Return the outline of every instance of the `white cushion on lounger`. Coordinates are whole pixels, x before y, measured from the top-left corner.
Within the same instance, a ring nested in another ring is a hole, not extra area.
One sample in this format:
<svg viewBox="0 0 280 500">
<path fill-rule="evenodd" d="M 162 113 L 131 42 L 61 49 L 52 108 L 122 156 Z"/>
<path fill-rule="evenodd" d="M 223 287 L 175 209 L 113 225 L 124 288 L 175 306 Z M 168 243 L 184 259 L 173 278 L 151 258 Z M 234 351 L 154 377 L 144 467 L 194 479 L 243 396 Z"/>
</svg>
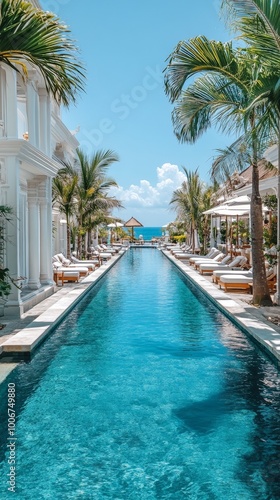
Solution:
<svg viewBox="0 0 280 500">
<path fill-rule="evenodd" d="M 197 268 L 200 264 L 206 263 L 204 264 L 211 263 L 223 263 L 225 256 L 223 253 L 218 253 L 214 258 L 208 259 L 200 258 L 202 259 L 195 259 L 191 262 L 191 258 L 190 260 L 190 264 L 191 263 L 195 265 L 193 266 Z M 230 257 L 229 258 L 230 260 Z"/>
<path fill-rule="evenodd" d="M 80 261 L 74 257 L 72 257 L 72 262 L 69 267 L 78 266 L 86 267 L 91 271 L 93 271 L 95 268 L 95 264 L 93 261 L 81 260 Z M 99 261 L 94 261 L 97 262 Z"/>
<path fill-rule="evenodd" d="M 214 259 L 215 257 L 221 253 L 218 249 L 212 249 L 212 251 L 210 257 L 204 256 L 195 256 L 190 258 L 190 262 L 193 263 L 197 261 L 203 260 L 206 261 L 210 260 L 210 261 Z"/>
<path fill-rule="evenodd" d="M 227 271 L 226 269 L 226 274 L 229 275 L 234 276 L 242 274 L 244 276 L 252 277 L 252 270 L 244 271 L 240 269 L 241 270 L 232 270 L 228 269 Z M 218 279 L 223 275 L 225 275 L 225 270 L 215 270 L 214 272 L 213 270 L 212 281 L 216 281 Z"/>
<path fill-rule="evenodd" d="M 242 256 L 237 256 L 229 265 L 225 265 L 217 263 L 212 263 L 207 264 L 205 263 L 200 265 L 199 268 L 201 272 L 205 271 L 209 271 L 223 269 L 231 269 L 235 267 L 240 267 L 246 263 L 247 262 L 247 258 Z"/>
<path fill-rule="evenodd" d="M 54 270 L 65 271 L 71 271 L 71 270 L 80 272 L 82 274 L 88 275 L 88 268 L 84 266 L 72 265 L 66 267 L 61 264 L 54 262 L 53 264 L 53 268 Z"/>
<path fill-rule="evenodd" d="M 245 276 L 241 274 L 231 275 L 225 274 L 220 277 L 220 282 L 223 283 L 239 283 L 244 284 L 248 283 L 249 284 L 253 282 L 253 277 L 251 276 Z"/>
<path fill-rule="evenodd" d="M 70 268 L 74 270 L 78 270 L 80 273 L 84 274 L 88 274 L 89 269 L 85 266 L 71 264 L 69 267 L 65 267 L 64 269 L 69 270 L 69 268 Z"/>
<path fill-rule="evenodd" d="M 185 253 L 181 252 L 183 253 L 175 253 L 174 256 L 178 259 L 189 259 L 189 258 L 197 256 L 199 254 L 193 254 Z"/>
</svg>

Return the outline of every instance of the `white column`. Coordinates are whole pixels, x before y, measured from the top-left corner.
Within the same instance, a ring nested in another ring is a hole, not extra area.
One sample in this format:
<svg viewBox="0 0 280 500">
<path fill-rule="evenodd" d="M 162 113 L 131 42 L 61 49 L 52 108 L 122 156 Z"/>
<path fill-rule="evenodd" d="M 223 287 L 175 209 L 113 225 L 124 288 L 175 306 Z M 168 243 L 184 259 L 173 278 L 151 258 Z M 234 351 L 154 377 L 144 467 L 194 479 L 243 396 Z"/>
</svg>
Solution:
<svg viewBox="0 0 280 500">
<path fill-rule="evenodd" d="M 32 80 L 32 72 L 29 73 L 30 78 L 26 86 L 27 106 L 28 131 L 28 140 L 33 146 L 38 147 L 39 143 L 39 108 L 38 95 L 36 91 L 36 86 L 35 81 Z"/>
<path fill-rule="evenodd" d="M 40 87 L 39 91 L 39 131 L 40 129 L 39 145 L 40 149 L 47 155 L 50 156 L 50 148 L 51 126 L 51 118 L 50 99 L 46 89 Z"/>
<path fill-rule="evenodd" d="M 52 251 L 52 234 L 51 215 L 50 194 L 49 183 L 50 179 L 46 177 L 43 177 L 39 185 L 39 193 L 40 215 L 40 282 L 43 284 L 52 284 L 52 267 L 51 263 Z"/>
<path fill-rule="evenodd" d="M 23 278 L 22 283 L 25 284 L 27 283 L 28 269 L 28 248 L 27 235 L 28 231 L 27 214 L 27 197 L 26 192 L 20 192 L 19 199 L 19 246 L 20 250 L 19 254 L 20 274 Z"/>
<path fill-rule="evenodd" d="M 5 128 L 5 132 L 8 138 L 18 138 L 18 133 L 17 110 L 17 81 L 16 72 L 10 68 L 5 67 L 6 77 L 6 98 L 5 109 L 3 110 L 4 114 Z"/>
<path fill-rule="evenodd" d="M 20 230 L 19 207 L 20 186 L 19 173 L 19 162 L 17 158 L 11 156 L 5 159 L 6 177 L 7 188 L 5 189 L 6 193 L 6 197 L 2 200 L 4 204 L 12 207 L 13 211 L 12 220 L 6 224 L 7 231 L 6 248 L 6 260 L 5 265 L 9 270 L 10 276 L 16 280 L 20 277 L 20 264 L 19 260 L 20 246 Z M 19 317 L 21 313 L 20 308 L 20 291 L 16 286 L 12 285 L 11 292 L 5 305 L 4 314 L 8 317 Z"/>
<path fill-rule="evenodd" d="M 29 230 L 29 275 L 28 284 L 29 288 L 34 289 L 40 288 L 40 282 L 39 278 L 40 274 L 40 220 L 39 213 L 38 194 L 37 181 L 31 180 L 33 181 L 28 181 L 28 208 Z"/>
</svg>

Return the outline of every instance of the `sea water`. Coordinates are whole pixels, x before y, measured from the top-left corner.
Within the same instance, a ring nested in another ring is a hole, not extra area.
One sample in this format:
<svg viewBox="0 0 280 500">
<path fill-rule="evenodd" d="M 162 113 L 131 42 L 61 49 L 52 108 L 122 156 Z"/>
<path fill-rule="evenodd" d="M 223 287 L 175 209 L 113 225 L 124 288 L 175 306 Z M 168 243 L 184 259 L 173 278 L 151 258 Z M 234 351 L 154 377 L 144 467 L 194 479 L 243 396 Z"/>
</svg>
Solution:
<svg viewBox="0 0 280 500">
<path fill-rule="evenodd" d="M 21 364 L 1 386 L 1 500 L 45 500 L 109 499 L 116 500 L 254 500 L 280 499 L 280 406 L 279 373 L 274 364 L 261 353 L 255 345 L 226 318 L 155 248 L 129 250 L 38 350 L 31 362 Z M 8 388 L 15 386 L 16 408 L 16 423 L 14 437 L 8 434 Z M 11 459 L 15 459 L 15 493 L 8 491 Z"/>
<path fill-rule="evenodd" d="M 134 228 L 134 235 L 136 239 L 139 239 L 139 236 L 142 235 L 144 240 L 149 241 L 153 239 L 154 238 L 159 238 L 163 236 L 164 232 L 162 228 L 160 227 L 136 227 L 138 228 Z"/>
</svg>

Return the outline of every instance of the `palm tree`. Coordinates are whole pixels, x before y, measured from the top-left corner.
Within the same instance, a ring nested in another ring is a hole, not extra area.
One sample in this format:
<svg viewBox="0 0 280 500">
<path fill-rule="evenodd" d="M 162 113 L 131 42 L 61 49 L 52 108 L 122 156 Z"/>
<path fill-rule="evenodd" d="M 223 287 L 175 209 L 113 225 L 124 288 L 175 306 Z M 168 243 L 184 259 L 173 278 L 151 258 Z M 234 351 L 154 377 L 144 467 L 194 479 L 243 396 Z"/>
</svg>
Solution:
<svg viewBox="0 0 280 500">
<path fill-rule="evenodd" d="M 203 253 L 206 254 L 207 252 L 207 247 L 209 243 L 211 229 L 209 221 L 209 218 L 207 214 L 202 213 L 201 220 L 201 233 L 203 244 Z M 202 205 L 203 209 L 202 212 L 204 212 L 210 209 L 213 205 L 212 199 L 214 194 L 217 189 L 217 185 L 214 181 L 214 185 L 206 187 L 202 195 Z"/>
<path fill-rule="evenodd" d="M 259 182 L 258 161 L 260 154 L 260 145 L 256 127 L 265 112 L 269 118 L 274 114 L 263 100 L 254 106 L 256 99 L 262 94 L 265 86 L 271 75 L 259 65 L 257 59 L 244 50 L 233 49 L 232 44 L 210 41 L 205 37 L 197 37 L 186 42 L 180 42 L 169 58 L 169 64 L 166 70 L 166 91 L 172 102 L 177 102 L 172 114 L 175 133 L 181 142 L 194 142 L 213 124 L 223 131 L 232 131 L 233 127 L 238 132 L 242 131 L 250 142 L 252 153 L 251 163 L 252 169 L 251 225 L 252 243 L 252 260 L 254 272 L 253 300 L 255 304 L 264 305 L 271 305 L 271 299 L 265 277 L 265 268 L 262 244 L 262 203 L 259 191 Z M 191 76 L 203 74 L 185 90 L 183 88 L 185 83 Z M 268 119 L 264 124 L 263 131 L 268 123 Z"/>
<path fill-rule="evenodd" d="M 186 181 L 183 182 L 181 188 L 174 191 L 170 204 L 174 205 L 181 216 L 189 223 L 191 244 L 194 252 L 196 246 L 195 237 L 198 233 L 200 217 L 201 217 L 203 189 L 203 185 L 196 168 L 195 172 L 189 171 L 183 166 L 183 170 L 186 176 Z"/>
<path fill-rule="evenodd" d="M 75 214 L 76 206 L 75 202 L 75 198 L 78 182 L 78 177 L 77 173 L 73 176 L 69 176 L 65 175 L 64 169 L 61 171 L 59 171 L 57 176 L 53 180 L 53 201 L 58 207 L 61 213 L 65 215 L 66 220 L 67 242 L 67 258 L 69 259 L 71 255 L 71 217 Z M 65 167 L 67 170 L 67 163 Z"/>
<path fill-rule="evenodd" d="M 262 60 L 262 63 L 266 63 L 276 70 L 280 67 L 280 6 L 278 0 L 222 0 L 222 7 L 230 10 L 237 19 L 233 19 L 233 28 L 239 32 L 239 38 L 242 38 Z M 278 75 L 280 70 L 278 69 Z"/>
<path fill-rule="evenodd" d="M 8 65 L 26 77 L 28 73 L 28 64 L 39 69 L 44 79 L 47 91 L 51 94 L 57 102 L 68 105 L 75 100 L 76 92 L 83 90 L 84 82 L 84 70 L 82 65 L 76 57 L 77 49 L 74 43 L 68 36 L 69 30 L 54 14 L 33 7 L 28 1 L 20 0 L 0 0 L 0 61 Z"/>
<path fill-rule="evenodd" d="M 280 84 L 280 7 L 279 0 L 223 0 L 223 5 L 231 9 L 237 19 L 235 26 L 251 50 L 269 70 L 274 74 L 274 78 L 266 93 L 261 99 L 266 98 L 270 103 L 271 107 L 275 114 L 275 117 L 272 123 L 273 128 L 278 137 L 278 200 L 280 200 Z M 279 264 L 280 262 L 280 203 L 278 203 L 277 230 L 277 258 Z M 277 282 L 277 292 L 274 299 L 279 305 L 280 301 L 280 266 L 278 263 Z"/>
<path fill-rule="evenodd" d="M 102 210 L 105 216 L 113 208 L 121 206 L 119 201 L 107 194 L 111 187 L 117 187 L 116 181 L 106 175 L 108 168 L 114 163 L 119 161 L 119 157 L 114 151 L 110 150 L 102 151 L 104 150 L 97 151 L 91 158 L 85 155 L 83 151 L 79 150 L 77 151 L 79 162 L 80 172 L 78 190 L 78 224 L 79 228 L 78 245 L 78 253 L 81 254 L 81 249 L 82 235 L 86 234 L 86 230 L 90 233 L 94 223 L 94 214 Z"/>
<path fill-rule="evenodd" d="M 59 172 L 59 176 L 63 180 L 68 179 L 77 179 L 74 192 L 75 204 L 75 213 L 77 221 L 78 231 L 78 240 L 77 247 L 78 255 L 82 256 L 82 242 L 86 234 L 89 234 L 94 226 L 100 222 L 101 212 L 103 221 L 106 221 L 110 211 L 114 208 L 122 207 L 118 199 L 107 194 L 111 187 L 117 186 L 116 181 L 106 175 L 107 169 L 115 162 L 119 160 L 118 156 L 113 150 L 97 151 L 91 158 L 79 149 L 77 150 L 78 162 L 76 166 L 66 164 Z M 90 245 L 90 235 L 88 241 Z"/>
</svg>

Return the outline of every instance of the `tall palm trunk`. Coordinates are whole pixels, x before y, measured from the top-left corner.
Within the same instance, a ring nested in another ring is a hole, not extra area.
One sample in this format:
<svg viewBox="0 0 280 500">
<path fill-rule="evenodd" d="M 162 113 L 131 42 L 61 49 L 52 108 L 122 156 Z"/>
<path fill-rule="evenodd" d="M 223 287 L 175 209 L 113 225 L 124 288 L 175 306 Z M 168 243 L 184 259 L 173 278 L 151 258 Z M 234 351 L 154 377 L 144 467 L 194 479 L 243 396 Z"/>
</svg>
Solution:
<svg viewBox="0 0 280 500">
<path fill-rule="evenodd" d="M 78 231 L 77 244 L 77 252 L 79 260 L 81 258 L 82 242 L 82 236 L 80 232 L 81 231 Z"/>
<path fill-rule="evenodd" d="M 67 223 L 66 232 L 67 230 L 67 258 L 70 259 L 71 257 L 71 231 L 69 219 L 70 218 L 66 217 Z"/>
<path fill-rule="evenodd" d="M 278 109 L 279 120 L 278 145 L 278 175 L 277 196 L 277 290 L 275 298 L 275 302 L 279 305 L 280 305 L 280 109 Z"/>
<path fill-rule="evenodd" d="M 259 190 L 259 172 L 258 167 L 257 138 L 254 129 L 252 132 L 253 152 L 252 175 L 252 187 L 251 210 L 251 230 L 252 252 L 253 280 L 253 302 L 255 305 L 268 306 L 272 306 L 272 301 L 270 295 L 266 276 L 264 255 L 263 248 L 263 229 L 262 206 L 262 201 Z"/>
<path fill-rule="evenodd" d="M 87 236 L 87 254 L 90 254 L 91 253 L 90 248 L 92 244 L 91 241 L 92 243 L 92 229 L 88 229 Z"/>
<path fill-rule="evenodd" d="M 77 253 L 79 260 L 81 257 L 82 239 L 82 233 L 81 235 L 82 226 L 80 218 L 78 218 L 77 221 L 78 230 L 77 233 Z"/>
</svg>

